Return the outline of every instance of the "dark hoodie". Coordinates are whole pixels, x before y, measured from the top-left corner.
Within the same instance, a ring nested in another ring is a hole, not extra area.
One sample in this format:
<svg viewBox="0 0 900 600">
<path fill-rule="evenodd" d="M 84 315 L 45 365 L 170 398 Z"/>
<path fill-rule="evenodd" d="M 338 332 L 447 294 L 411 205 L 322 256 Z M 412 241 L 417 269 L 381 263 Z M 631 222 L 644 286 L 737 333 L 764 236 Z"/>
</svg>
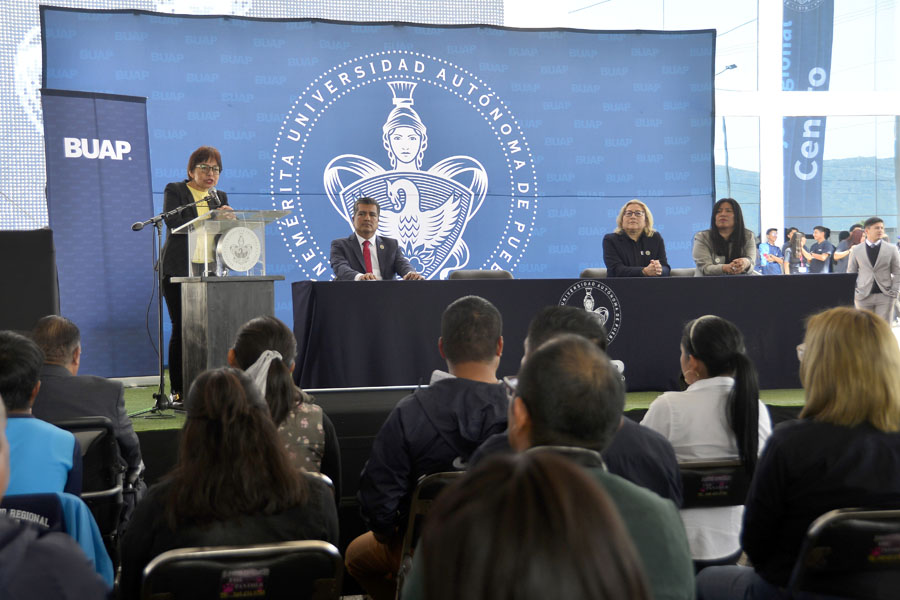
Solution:
<svg viewBox="0 0 900 600">
<path fill-rule="evenodd" d="M 398 526 L 404 526 L 412 493 L 421 475 L 464 469 L 470 455 L 487 437 L 506 430 L 508 400 L 502 383 L 490 384 L 459 378 L 449 378 L 438 381 L 427 388 L 421 388 L 401 400 L 389 415 L 374 441 L 370 456 L 361 474 L 358 494 L 362 514 L 369 528 L 377 534 L 388 535 Z"/>
<path fill-rule="evenodd" d="M 89 600 L 109 597 L 109 590 L 101 577 L 96 573 L 93 565 L 73 539 L 64 533 L 43 531 L 0 515 L 0 596 L 5 600 L 28 600 L 40 598 L 52 598 L 56 600 Z"/>
</svg>

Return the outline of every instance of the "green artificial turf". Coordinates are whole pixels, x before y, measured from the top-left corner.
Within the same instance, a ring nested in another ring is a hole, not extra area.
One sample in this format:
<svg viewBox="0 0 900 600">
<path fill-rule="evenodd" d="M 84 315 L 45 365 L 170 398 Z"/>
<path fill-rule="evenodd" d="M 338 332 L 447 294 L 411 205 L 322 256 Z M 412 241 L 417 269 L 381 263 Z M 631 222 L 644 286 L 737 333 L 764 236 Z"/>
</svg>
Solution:
<svg viewBox="0 0 900 600">
<path fill-rule="evenodd" d="M 156 413 L 148 413 L 142 416 L 133 416 L 132 420 L 135 431 L 181 428 L 184 422 L 184 413 L 169 409 L 160 413 L 175 418 L 160 418 Z M 156 404 L 153 395 L 157 390 L 158 386 L 150 387 L 125 387 L 125 401 L 126 411 L 129 415 L 152 408 Z"/>
<path fill-rule="evenodd" d="M 133 424 L 136 431 L 178 428 L 182 427 L 184 420 L 184 413 L 166 410 L 161 414 L 168 415 L 174 415 L 174 418 L 160 418 L 152 413 L 142 417 L 133 417 Z M 156 402 L 152 396 L 158 388 L 154 387 L 134 387 L 125 389 L 126 412 L 130 415 L 136 412 L 152 408 Z M 772 390 L 761 390 L 760 395 L 764 403 L 773 405 L 788 406 L 801 406 L 804 402 L 803 389 L 774 389 Z M 663 392 L 632 392 L 627 394 L 625 410 L 646 409 L 654 399 Z"/>
</svg>

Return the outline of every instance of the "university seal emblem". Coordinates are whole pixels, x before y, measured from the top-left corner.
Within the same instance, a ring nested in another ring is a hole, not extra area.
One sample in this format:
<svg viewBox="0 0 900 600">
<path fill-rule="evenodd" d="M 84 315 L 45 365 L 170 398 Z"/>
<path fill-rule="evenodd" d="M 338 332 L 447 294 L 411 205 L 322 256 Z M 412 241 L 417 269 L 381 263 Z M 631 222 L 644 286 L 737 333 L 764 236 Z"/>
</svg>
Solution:
<svg viewBox="0 0 900 600">
<path fill-rule="evenodd" d="M 571 286 L 564 292 L 559 301 L 560 306 L 574 306 L 583 309 L 596 317 L 607 330 L 607 341 L 610 345 L 617 335 L 621 325 L 622 315 L 621 306 L 617 297 L 611 288 L 602 282 L 595 280 L 581 280 Z"/>
<path fill-rule="evenodd" d="M 509 108 L 484 81 L 470 72 L 438 57 L 407 51 L 387 51 L 358 57 L 334 67 L 313 81 L 298 98 L 284 122 L 274 148 L 270 181 L 273 206 L 293 213 L 279 222 L 280 232 L 298 267 L 311 279 L 330 279 L 332 275 L 328 261 L 328 241 L 352 233 L 353 204 L 360 196 L 376 199 L 380 208 L 378 235 L 395 239 L 415 269 L 427 279 L 445 279 L 454 270 L 465 268 L 515 270 L 530 240 L 537 209 L 537 179 L 533 157 L 525 137 Z M 369 148 L 364 152 L 333 152 L 342 148 Z"/>
</svg>

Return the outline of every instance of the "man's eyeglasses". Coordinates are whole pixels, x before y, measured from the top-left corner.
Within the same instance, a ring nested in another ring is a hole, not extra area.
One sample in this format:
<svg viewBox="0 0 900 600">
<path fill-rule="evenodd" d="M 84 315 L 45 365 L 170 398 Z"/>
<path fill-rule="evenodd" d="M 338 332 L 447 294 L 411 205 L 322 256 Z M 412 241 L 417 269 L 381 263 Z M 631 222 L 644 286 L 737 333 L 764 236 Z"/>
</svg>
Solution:
<svg viewBox="0 0 900 600">
<path fill-rule="evenodd" d="M 514 376 L 505 376 L 502 380 L 509 402 L 511 403 L 517 395 L 518 378 Z"/>
<path fill-rule="evenodd" d="M 645 213 L 643 213 L 645 212 L 640 210 L 637 210 L 633 211 L 626 211 L 623 216 L 630 217 L 643 217 Z"/>
<path fill-rule="evenodd" d="M 205 173 L 212 172 L 218 174 L 221 172 L 221 168 L 217 166 L 213 166 L 204 164 L 199 164 L 195 167 Z"/>
</svg>

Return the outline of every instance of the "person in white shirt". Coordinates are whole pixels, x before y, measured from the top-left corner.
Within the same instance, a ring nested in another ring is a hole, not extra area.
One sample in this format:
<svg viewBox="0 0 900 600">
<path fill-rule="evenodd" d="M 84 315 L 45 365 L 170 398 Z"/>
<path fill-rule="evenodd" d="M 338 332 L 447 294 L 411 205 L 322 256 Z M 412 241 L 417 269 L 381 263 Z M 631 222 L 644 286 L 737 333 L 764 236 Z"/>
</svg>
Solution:
<svg viewBox="0 0 900 600">
<path fill-rule="evenodd" d="M 755 367 L 746 354 L 742 334 L 733 323 L 717 316 L 707 315 L 686 323 L 681 340 L 681 368 L 688 387 L 684 392 L 666 392 L 652 402 L 641 424 L 659 432 L 670 441 L 680 462 L 720 460 L 740 458 L 751 476 L 760 451 L 771 432 L 771 421 L 766 407 L 759 399 L 758 377 Z M 739 537 L 744 506 L 702 509 L 683 509 L 681 513 L 691 549 L 694 560 L 717 560 L 737 554 L 740 549 Z"/>
</svg>

